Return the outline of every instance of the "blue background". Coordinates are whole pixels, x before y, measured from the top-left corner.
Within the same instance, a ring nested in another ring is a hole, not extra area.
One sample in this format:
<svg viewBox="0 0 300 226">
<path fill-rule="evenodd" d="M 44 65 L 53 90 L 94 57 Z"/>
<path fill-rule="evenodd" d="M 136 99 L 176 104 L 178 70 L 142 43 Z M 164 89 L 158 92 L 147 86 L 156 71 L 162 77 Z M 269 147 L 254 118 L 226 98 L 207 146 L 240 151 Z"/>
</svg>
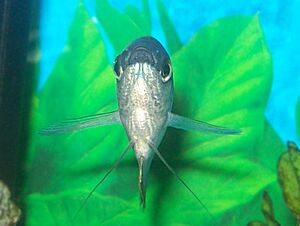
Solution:
<svg viewBox="0 0 300 226">
<path fill-rule="evenodd" d="M 259 14 L 260 20 L 265 33 L 268 46 L 273 58 L 274 77 L 271 94 L 268 105 L 266 115 L 272 125 L 284 141 L 292 140 L 300 144 L 296 132 L 295 109 L 297 100 L 300 96 L 300 58 L 299 54 L 300 50 L 300 28 L 299 17 L 300 1 L 295 0 L 281 1 L 269 0 L 261 1 L 257 0 L 249 1 L 234 0 L 230 1 L 220 0 L 213 0 L 209 1 L 199 0 L 183 0 L 169 1 L 165 0 L 165 5 L 169 15 L 175 25 L 182 42 L 185 43 L 202 27 L 222 17 L 232 15 L 250 15 Z M 51 72 L 57 58 L 63 49 L 67 38 L 68 29 L 72 20 L 78 1 L 76 0 L 63 1 L 57 0 L 42 0 L 42 6 L 40 26 L 41 59 L 40 66 L 39 87 L 41 88 L 44 83 Z M 156 8 L 156 4 L 154 0 L 149 0 L 153 26 L 152 35 L 157 38 L 164 44 L 165 40 L 160 25 Z M 114 0 L 109 0 L 118 10 L 123 10 L 126 5 L 131 4 L 141 9 L 141 1 L 127 0 L 120 1 Z M 95 14 L 94 0 L 84 0 L 92 18 Z M 113 53 L 109 47 L 109 53 L 111 61 L 113 61 Z M 103 30 L 99 26 L 101 34 L 105 37 Z M 110 46 L 108 39 L 105 39 L 107 46 Z"/>
</svg>

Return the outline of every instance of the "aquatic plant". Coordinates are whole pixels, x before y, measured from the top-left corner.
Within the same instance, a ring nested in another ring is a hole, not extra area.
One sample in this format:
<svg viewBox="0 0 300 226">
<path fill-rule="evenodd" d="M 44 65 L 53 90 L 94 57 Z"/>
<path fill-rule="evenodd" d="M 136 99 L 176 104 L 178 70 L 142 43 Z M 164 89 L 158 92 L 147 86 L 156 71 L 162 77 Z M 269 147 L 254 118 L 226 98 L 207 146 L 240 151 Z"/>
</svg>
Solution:
<svg viewBox="0 0 300 226">
<path fill-rule="evenodd" d="M 283 153 L 279 159 L 278 164 L 278 179 L 282 190 L 283 196 L 288 207 L 293 214 L 297 220 L 299 226 L 300 223 L 300 180 L 299 182 L 300 174 L 300 151 L 296 145 L 296 144 L 292 142 L 288 142 L 288 152 Z"/>
<path fill-rule="evenodd" d="M 77 217 L 75 223 L 70 221 L 86 196 L 117 158 L 125 147 L 127 140 L 124 129 L 119 126 L 102 127 L 59 136 L 43 137 L 38 135 L 39 129 L 66 118 L 71 118 L 111 111 L 117 108 L 115 84 L 112 67 L 109 61 L 105 44 L 95 24 L 88 14 L 84 4 L 80 2 L 71 25 L 67 43 L 44 87 L 33 97 L 32 126 L 32 138 L 25 165 L 27 176 L 24 198 L 26 206 L 26 220 L 28 225 L 202 225 L 210 225 L 212 220 L 207 213 L 157 159 L 153 163 L 149 180 L 146 211 L 140 211 L 137 181 L 138 168 L 133 153 L 129 153 L 121 164 L 93 195 Z M 244 132 L 239 136 L 220 136 L 169 130 L 160 148 L 161 152 L 178 173 L 190 186 L 205 204 L 219 225 L 245 225 L 253 219 L 263 219 L 259 206 L 259 200 L 263 191 L 267 189 L 271 197 L 278 197 L 273 204 L 275 211 L 280 211 L 279 221 L 284 225 L 290 225 L 295 221 L 284 205 L 276 175 L 276 162 L 284 147 L 278 136 L 266 120 L 264 114 L 272 80 L 272 62 L 259 21 L 259 16 L 234 16 L 221 19 L 199 30 L 187 44 L 182 44 L 161 2 L 157 1 L 162 24 L 173 64 L 175 84 L 174 112 L 191 118 L 229 127 L 239 128 Z M 117 55 L 133 39 L 151 33 L 150 10 L 146 1 L 142 1 L 143 8 L 141 12 L 130 5 L 123 13 L 118 11 L 106 1 L 97 1 L 97 19 L 105 31 Z"/>
<path fill-rule="evenodd" d="M 299 178 L 300 170 L 300 151 L 294 142 L 289 141 L 287 144 L 287 152 L 282 153 L 278 161 L 277 167 L 278 173 L 278 178 L 279 182 L 285 202 L 287 206 L 297 221 L 298 226 L 300 223 L 300 184 Z M 261 210 L 264 216 L 266 223 L 256 220 L 249 222 L 248 226 L 277 226 L 282 225 L 277 220 L 275 215 L 271 197 L 269 196 L 267 192 L 264 192 L 261 206 Z"/>
</svg>

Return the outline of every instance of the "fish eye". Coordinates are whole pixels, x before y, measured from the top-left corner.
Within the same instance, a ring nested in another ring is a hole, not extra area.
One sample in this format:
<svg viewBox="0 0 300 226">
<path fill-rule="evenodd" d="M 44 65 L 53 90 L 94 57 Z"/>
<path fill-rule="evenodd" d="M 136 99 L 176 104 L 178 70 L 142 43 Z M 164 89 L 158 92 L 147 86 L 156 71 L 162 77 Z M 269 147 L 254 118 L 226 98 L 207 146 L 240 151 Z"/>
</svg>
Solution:
<svg viewBox="0 0 300 226">
<path fill-rule="evenodd" d="M 170 63 L 168 62 L 164 65 L 162 73 L 162 81 L 165 82 L 166 82 L 171 78 L 172 74 L 172 68 Z"/>
<path fill-rule="evenodd" d="M 121 76 L 123 73 L 122 67 L 120 65 L 118 59 L 120 57 L 117 57 L 114 62 L 114 69 L 115 75 L 117 80 L 120 80 Z"/>
</svg>

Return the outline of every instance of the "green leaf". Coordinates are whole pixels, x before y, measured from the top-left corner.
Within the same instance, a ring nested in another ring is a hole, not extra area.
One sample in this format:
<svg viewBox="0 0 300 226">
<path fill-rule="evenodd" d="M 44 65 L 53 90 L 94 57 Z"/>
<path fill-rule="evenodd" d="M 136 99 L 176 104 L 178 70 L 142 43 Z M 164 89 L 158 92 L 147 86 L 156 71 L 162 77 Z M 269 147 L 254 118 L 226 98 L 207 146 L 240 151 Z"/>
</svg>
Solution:
<svg viewBox="0 0 300 226">
<path fill-rule="evenodd" d="M 107 0 L 97 0 L 96 3 L 97 7 L 96 9 L 98 19 L 108 36 L 115 50 L 115 53 L 118 54 L 131 42 L 135 39 L 142 36 L 149 35 L 151 31 L 151 27 L 150 16 L 147 2 L 143 0 L 143 12 L 138 12 L 138 10 L 132 7 L 127 8 L 126 12 L 120 12 L 110 5 Z"/>
<path fill-rule="evenodd" d="M 248 224 L 246 225 L 249 226 L 268 226 L 260 221 L 253 221 Z"/>
<path fill-rule="evenodd" d="M 141 12 L 135 7 L 131 5 L 128 5 L 125 9 L 124 14 L 126 14 L 139 26 L 137 27 L 143 28 L 149 35 L 151 32 L 151 26 L 152 28 L 151 21 L 151 15 L 149 7 L 148 0 L 141 0 L 142 2 L 142 12 Z"/>
<path fill-rule="evenodd" d="M 256 146 L 252 153 L 252 159 L 257 162 L 258 162 L 274 172 L 277 172 L 277 165 L 278 159 L 280 156 L 284 151 L 283 150 L 285 149 L 285 145 L 276 132 L 272 127 L 269 122 L 266 121 L 264 126 L 263 135 L 261 138 L 260 142 Z"/>
<path fill-rule="evenodd" d="M 263 191 L 267 191 L 273 199 L 273 207 L 277 220 L 284 225 L 295 225 L 295 221 L 290 212 L 287 208 L 283 199 L 281 190 L 276 179 L 270 185 L 266 187 L 256 195 L 254 196 L 252 200 L 225 213 L 224 218 L 223 225 L 238 226 L 245 225 L 254 219 L 260 220 L 260 222 L 266 221 L 261 211 L 261 198 L 263 194 Z M 256 143 L 256 147 L 251 158 L 255 162 L 264 166 L 271 170 L 275 175 L 277 171 L 277 162 L 279 157 L 283 152 L 285 146 L 273 129 L 271 127 L 269 123 L 265 123 L 264 135 L 262 137 L 259 143 Z"/>
<path fill-rule="evenodd" d="M 239 136 L 199 136 L 199 134 L 189 133 L 186 138 L 184 137 L 182 142 L 189 150 L 187 158 L 192 159 L 201 159 L 204 154 L 215 154 L 226 150 L 226 153 L 241 152 L 247 155 L 251 154 L 255 148 L 254 144 L 257 143 L 263 134 L 264 124 L 264 113 L 270 88 L 272 77 L 272 66 L 271 57 L 264 42 L 264 37 L 260 27 L 258 17 L 232 17 L 217 21 L 205 28 L 201 30 L 192 38 L 190 42 L 179 51 L 173 57 L 175 84 L 175 112 L 196 119 L 224 126 L 240 128 L 243 133 Z M 181 103 L 189 103 L 184 105 Z"/>
<path fill-rule="evenodd" d="M 219 225 L 238 225 L 242 222 L 248 222 L 235 217 L 239 212 L 241 206 L 251 206 L 253 201 L 267 186 L 277 183 L 273 163 L 278 155 L 277 149 L 268 156 L 269 161 L 265 160 L 267 148 L 272 148 L 274 144 L 281 144 L 276 135 L 265 122 L 264 113 L 272 79 L 272 63 L 257 16 L 251 17 L 238 16 L 221 19 L 197 32 L 187 45 L 179 49 L 172 57 L 175 76 L 175 113 L 224 126 L 242 128 L 242 136 L 220 136 L 178 131 L 170 129 L 159 149 L 176 171 L 203 201 Z M 85 196 L 97 183 L 118 157 L 127 144 L 127 138 L 121 126 L 108 126 L 64 135 L 49 137 L 42 137 L 37 134 L 38 129 L 63 119 L 111 111 L 117 109 L 115 84 L 112 67 L 109 65 L 103 40 L 95 25 L 89 17 L 82 2 L 78 8 L 71 27 L 67 45 L 43 89 L 35 98 L 33 116 L 35 128 L 32 132 L 32 141 L 26 165 L 27 179 L 25 193 L 30 194 L 26 200 L 28 211 L 27 220 L 31 226 L 46 221 L 43 225 L 69 225 L 72 217 L 81 204 Z M 96 191 L 88 203 L 92 207 L 84 207 L 82 215 L 77 220 L 78 225 L 85 225 L 88 218 L 91 225 L 100 224 L 107 218 L 106 225 L 210 225 L 212 221 L 208 214 L 182 185 L 177 182 L 156 158 L 153 163 L 147 191 L 147 207 L 144 213 L 140 212 L 137 182 L 138 169 L 134 155 L 131 151 L 122 163 Z M 106 2 L 98 0 L 97 5 L 97 15 L 117 54 L 134 39 L 149 32 L 149 26 L 139 27 L 150 17 L 144 2 L 144 15 L 137 16 L 137 21 L 133 15 L 138 12 L 130 6 L 125 12 L 119 12 Z M 116 218 L 108 213 L 119 213 Z M 263 144 L 266 137 L 269 145 Z M 81 190 L 82 199 L 78 199 Z"/>
<path fill-rule="evenodd" d="M 87 195 L 88 193 L 81 190 L 73 190 L 57 194 L 33 194 L 27 197 L 28 209 L 27 225 L 34 226 L 43 225 L 47 226 L 58 225 L 84 225 L 88 225 L 92 226 L 97 225 L 103 225 L 107 226 L 111 225 L 122 225 L 122 222 L 126 222 L 130 225 L 134 225 L 142 223 L 141 219 L 141 214 L 136 212 L 135 208 L 132 208 L 132 205 L 125 201 L 116 197 L 107 196 L 103 196 L 95 194 L 89 201 L 83 210 L 76 216 L 76 210 L 80 209 L 80 203 L 82 195 Z M 69 220 L 73 218 L 73 221 Z"/>
<path fill-rule="evenodd" d="M 167 13 L 163 3 L 162 0 L 156 0 L 158 10 L 159 14 L 160 23 L 165 34 L 166 38 L 167 45 L 167 49 L 168 49 L 170 54 L 174 54 L 177 51 L 182 47 L 182 44 L 174 26 L 170 18 Z"/>
<path fill-rule="evenodd" d="M 227 223 L 228 219 L 222 219 L 223 215 L 229 210 L 245 204 L 251 200 L 255 194 L 261 190 L 265 185 L 271 183 L 276 180 L 275 175 L 270 171 L 265 170 L 265 168 L 245 159 L 241 156 L 235 154 L 234 156 L 212 157 L 204 158 L 196 163 L 185 166 L 177 167 L 179 174 L 191 188 L 200 198 L 214 216 L 218 217 L 219 225 L 232 225 Z M 172 225 L 176 224 L 189 225 L 211 225 L 212 223 L 208 214 L 197 202 L 186 189 L 182 186 L 173 178 L 164 177 L 164 183 L 160 183 L 159 194 L 161 194 L 160 199 L 156 200 L 156 211 L 158 211 L 157 225 Z M 166 188 L 166 183 L 169 186 Z"/>
<path fill-rule="evenodd" d="M 72 26 L 70 27 L 69 38 L 65 49 L 57 61 L 56 65 L 41 92 L 37 94 L 36 106 L 33 113 L 34 117 L 35 128 L 33 132 L 33 139 L 28 160 L 26 165 L 29 171 L 28 188 L 31 192 L 44 192 L 57 191 L 72 186 L 72 181 L 65 181 L 66 173 L 76 166 L 80 168 L 79 161 L 83 166 L 87 160 L 89 168 L 93 167 L 92 160 L 97 165 L 99 161 L 95 162 L 94 153 L 98 151 L 97 146 L 99 146 L 109 153 L 116 144 L 109 147 L 102 146 L 102 139 L 109 141 L 110 137 L 123 135 L 123 129 L 120 127 L 107 127 L 100 130 L 96 129 L 79 133 L 48 137 L 43 137 L 37 134 L 37 130 L 66 118 L 71 118 L 114 110 L 117 106 L 115 94 L 115 82 L 112 69 L 108 62 L 104 43 L 96 27 L 92 21 L 82 3 L 81 3 L 76 12 Z M 46 181 L 41 181 L 39 175 L 41 174 L 50 179 Z M 85 156 L 89 154 L 93 155 L 93 160 Z M 113 160 L 114 155 L 110 154 Z"/>
</svg>

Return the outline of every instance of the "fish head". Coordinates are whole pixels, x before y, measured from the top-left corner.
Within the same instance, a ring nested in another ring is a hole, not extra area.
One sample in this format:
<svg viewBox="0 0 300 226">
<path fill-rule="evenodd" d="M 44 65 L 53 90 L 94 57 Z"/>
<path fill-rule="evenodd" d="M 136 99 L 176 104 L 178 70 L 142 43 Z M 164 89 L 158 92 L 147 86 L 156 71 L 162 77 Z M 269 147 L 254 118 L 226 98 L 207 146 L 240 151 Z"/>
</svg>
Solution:
<svg viewBox="0 0 300 226">
<path fill-rule="evenodd" d="M 163 46 L 156 40 L 156 39 L 147 36 L 137 39 L 126 48 L 116 59 L 114 63 L 114 68 L 117 84 L 117 94 L 120 118 L 128 136 L 129 140 L 133 142 L 133 148 L 138 161 L 140 170 L 139 182 L 140 188 L 142 205 L 144 203 L 146 180 L 149 169 L 153 158 L 154 152 L 149 145 L 150 143 L 157 147 L 160 143 L 166 131 L 168 114 L 171 110 L 173 101 L 173 73 L 170 58 Z"/>
<path fill-rule="evenodd" d="M 119 108 L 122 109 L 123 103 L 131 95 L 145 95 L 150 88 L 154 91 L 149 94 L 153 94 L 152 98 L 155 98 L 168 108 L 172 107 L 173 97 L 173 72 L 170 58 L 167 52 L 161 44 L 155 38 L 148 36 L 137 39 L 133 42 L 118 56 L 116 58 L 114 62 L 114 67 L 117 83 L 117 94 L 119 103 Z M 154 106 L 148 106 L 151 108 L 159 107 L 159 102 Z"/>
<path fill-rule="evenodd" d="M 157 145 L 159 144 L 165 132 L 168 116 L 168 112 L 171 112 L 173 101 L 173 73 L 170 58 L 163 46 L 153 37 L 146 36 L 136 40 L 127 47 L 116 59 L 114 65 L 114 69 L 117 79 L 117 94 L 120 118 L 126 130 L 128 136 L 135 144 L 137 140 L 145 139 Z"/>
</svg>

